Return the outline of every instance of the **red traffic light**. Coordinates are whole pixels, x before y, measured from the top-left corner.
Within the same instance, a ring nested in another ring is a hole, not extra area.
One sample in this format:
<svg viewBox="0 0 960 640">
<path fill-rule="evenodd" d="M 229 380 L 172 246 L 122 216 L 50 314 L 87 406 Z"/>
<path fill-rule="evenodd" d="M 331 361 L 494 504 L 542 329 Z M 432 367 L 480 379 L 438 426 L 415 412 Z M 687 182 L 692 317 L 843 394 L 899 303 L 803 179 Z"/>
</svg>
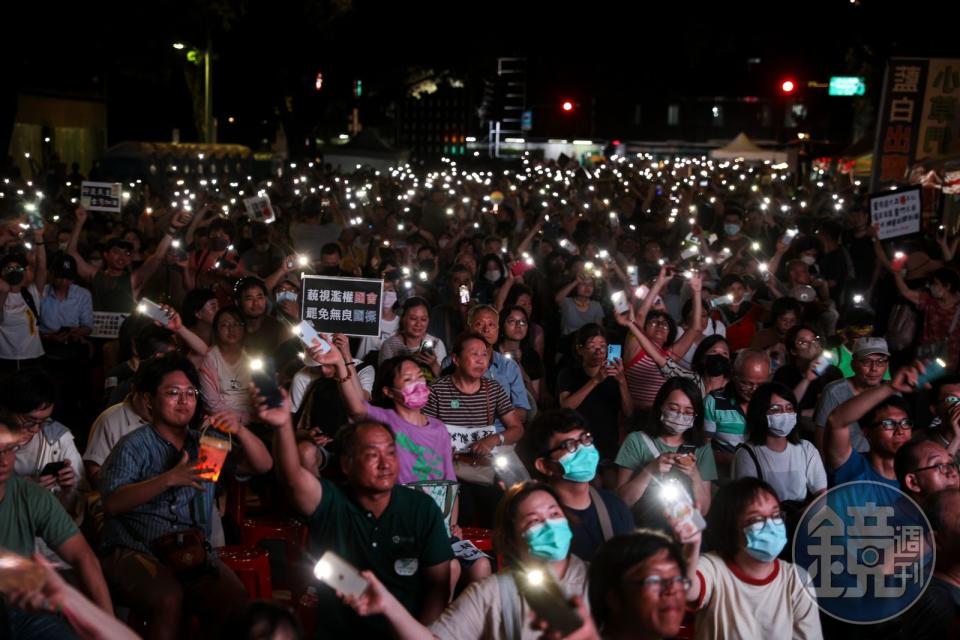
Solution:
<svg viewBox="0 0 960 640">
<path fill-rule="evenodd" d="M 782 82 L 780 87 L 782 92 L 785 94 L 789 94 L 794 92 L 796 88 L 796 85 L 794 81 L 789 79 L 787 79 Z"/>
<path fill-rule="evenodd" d="M 568 113 L 574 111 L 574 104 L 571 100 L 566 100 L 562 102 L 561 107 L 563 111 Z"/>
</svg>

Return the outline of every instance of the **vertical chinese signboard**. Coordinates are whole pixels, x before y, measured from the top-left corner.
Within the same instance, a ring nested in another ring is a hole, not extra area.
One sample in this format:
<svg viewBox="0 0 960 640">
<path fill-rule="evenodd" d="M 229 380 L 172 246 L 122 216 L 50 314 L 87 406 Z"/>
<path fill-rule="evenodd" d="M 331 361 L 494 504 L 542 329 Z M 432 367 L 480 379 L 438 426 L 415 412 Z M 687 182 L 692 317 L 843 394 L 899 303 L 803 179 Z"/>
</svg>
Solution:
<svg viewBox="0 0 960 640">
<path fill-rule="evenodd" d="M 307 321 L 319 332 L 331 334 L 340 333 L 351 336 L 380 336 L 381 301 L 383 285 L 382 280 L 305 275 L 302 278 L 301 299 L 301 319 Z"/>
<path fill-rule="evenodd" d="M 872 191 L 876 192 L 905 181 L 906 172 L 914 162 L 921 159 L 937 159 L 960 151 L 960 59 L 895 58 L 888 62 L 880 108 L 873 162 Z"/>
</svg>

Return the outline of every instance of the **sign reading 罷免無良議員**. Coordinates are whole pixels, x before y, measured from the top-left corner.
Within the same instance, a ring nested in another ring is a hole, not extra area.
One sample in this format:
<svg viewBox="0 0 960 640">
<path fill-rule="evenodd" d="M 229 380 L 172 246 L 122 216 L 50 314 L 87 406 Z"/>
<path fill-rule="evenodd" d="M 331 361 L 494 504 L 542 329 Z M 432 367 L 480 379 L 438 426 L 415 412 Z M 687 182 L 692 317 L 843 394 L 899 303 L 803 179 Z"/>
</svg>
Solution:
<svg viewBox="0 0 960 640">
<path fill-rule="evenodd" d="M 88 211 L 120 212 L 122 207 L 122 187 L 121 183 L 93 182 L 83 181 L 81 185 L 81 206 Z"/>
<path fill-rule="evenodd" d="M 244 198 L 243 202 L 248 216 L 252 221 L 269 224 L 275 221 L 276 217 L 269 196 L 265 193 L 261 193 L 260 195 Z"/>
<path fill-rule="evenodd" d="M 301 292 L 301 319 L 307 321 L 319 332 L 331 334 L 340 333 L 351 336 L 372 336 L 376 337 L 380 335 L 381 301 L 383 290 L 383 281 L 378 279 L 367 279 L 312 275 L 303 275 L 302 279 Z"/>
<path fill-rule="evenodd" d="M 874 194 L 870 195 L 870 210 L 872 223 L 879 226 L 878 238 L 882 240 L 920 232 L 921 214 L 921 188 L 918 186 L 893 192 Z"/>
</svg>

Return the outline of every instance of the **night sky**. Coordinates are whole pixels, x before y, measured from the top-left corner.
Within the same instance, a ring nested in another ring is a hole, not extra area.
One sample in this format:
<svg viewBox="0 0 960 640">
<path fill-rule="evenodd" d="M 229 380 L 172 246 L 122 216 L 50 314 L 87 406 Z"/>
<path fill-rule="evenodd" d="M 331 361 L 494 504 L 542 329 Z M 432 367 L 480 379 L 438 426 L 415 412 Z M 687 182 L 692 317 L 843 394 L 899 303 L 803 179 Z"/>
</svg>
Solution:
<svg viewBox="0 0 960 640">
<path fill-rule="evenodd" d="M 353 78 L 363 78 L 365 119 L 374 124 L 389 116 L 389 105 L 403 94 L 404 81 L 412 69 L 447 71 L 474 84 L 492 74 L 498 55 L 522 55 L 528 57 L 528 104 L 550 104 L 566 96 L 585 103 L 595 99 L 606 117 L 599 133 L 614 133 L 626 112 L 614 107 L 657 95 L 718 96 L 772 94 L 780 77 L 825 81 L 830 75 L 867 75 L 869 92 L 880 92 L 868 80 L 880 74 L 888 55 L 954 56 L 960 54 L 944 12 L 948 3 L 911 3 L 909 13 L 888 3 L 866 0 L 856 5 L 840 0 L 797 3 L 773 2 L 655 3 L 429 2 L 404 3 L 363 0 L 330 2 L 180 1 L 173 2 L 73 3 L 52 10 L 49 3 L 33 3 L 8 22 L 4 116 L 19 90 L 105 99 L 109 110 L 109 143 L 127 139 L 164 140 L 179 126 L 182 140 L 195 140 L 190 95 L 184 74 L 193 70 L 170 44 L 179 40 L 202 44 L 209 30 L 215 49 L 215 112 L 220 122 L 220 140 L 258 146 L 259 141 L 272 135 L 279 117 L 291 130 L 324 134 L 344 129 Z M 319 94 L 312 88 L 317 71 L 323 71 L 325 86 Z"/>
</svg>

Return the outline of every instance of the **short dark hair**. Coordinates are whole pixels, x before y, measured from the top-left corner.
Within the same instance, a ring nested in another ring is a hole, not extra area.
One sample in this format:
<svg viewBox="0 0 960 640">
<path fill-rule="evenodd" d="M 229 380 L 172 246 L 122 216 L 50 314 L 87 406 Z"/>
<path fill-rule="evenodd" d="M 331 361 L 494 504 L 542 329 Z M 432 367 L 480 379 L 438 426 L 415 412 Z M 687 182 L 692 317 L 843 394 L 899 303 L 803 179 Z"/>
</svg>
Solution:
<svg viewBox="0 0 960 640">
<path fill-rule="evenodd" d="M 602 337 L 606 340 L 606 335 L 604 330 L 598 323 L 588 323 L 579 328 L 575 335 L 575 346 L 578 347 L 585 345 L 588 340 L 597 336 Z"/>
<path fill-rule="evenodd" d="M 378 421 L 368 419 L 364 419 L 354 423 L 349 423 L 341 427 L 337 432 L 335 438 L 336 442 L 335 444 L 336 450 L 340 452 L 343 457 L 347 458 L 353 455 L 360 428 L 368 427 L 380 427 L 387 431 L 390 435 L 391 439 L 395 440 L 395 434 L 389 425 Z"/>
<path fill-rule="evenodd" d="M 527 429 L 517 447 L 520 457 L 531 472 L 538 477 L 542 477 L 534 464 L 537 459 L 545 456 L 551 437 L 558 433 L 567 433 L 580 429 L 589 431 L 589 425 L 584 417 L 575 410 L 563 408 L 540 412 Z"/>
<path fill-rule="evenodd" d="M 225 315 L 231 315 L 242 324 L 245 325 L 245 320 L 241 309 L 235 305 L 229 305 L 219 309 L 214 317 L 213 322 L 212 340 L 214 344 L 218 344 L 219 340 L 217 328 L 221 318 Z"/>
<path fill-rule="evenodd" d="M 478 340 L 489 348 L 485 339 L 481 334 L 471 331 L 466 331 L 457 336 L 454 342 L 450 353 L 462 358 L 464 348 L 466 343 L 473 340 Z"/>
<path fill-rule="evenodd" d="M 862 429 L 873 427 L 876 425 L 877 414 L 882 410 L 890 408 L 898 409 L 910 416 L 911 412 L 909 405 L 903 397 L 899 396 L 890 396 L 874 406 L 865 413 L 858 423 Z"/>
<path fill-rule="evenodd" d="M 863 326 L 875 324 L 875 314 L 870 310 L 864 307 L 853 306 L 845 308 L 838 321 L 837 326 L 837 330 L 851 326 Z"/>
<path fill-rule="evenodd" d="M 771 307 L 771 322 L 774 322 L 782 316 L 792 311 L 799 319 L 803 312 L 803 308 L 800 302 L 793 298 L 787 297 L 783 297 L 774 301 Z"/>
<path fill-rule="evenodd" d="M 704 406 L 703 397 L 697 384 L 686 378 L 673 377 L 666 380 L 659 390 L 650 409 L 646 431 L 653 437 L 658 437 L 667 433 L 663 427 L 661 421 L 662 408 L 670 394 L 674 391 L 679 390 L 687 396 L 693 407 L 695 414 L 694 423 L 692 427 L 684 432 L 682 436 L 684 443 L 702 447 L 706 442 L 704 423 Z"/>
<path fill-rule="evenodd" d="M 200 390 L 200 381 L 196 368 L 189 359 L 179 354 L 168 354 L 158 357 L 148 358 L 141 363 L 132 381 L 132 387 L 138 392 L 155 396 L 165 376 L 178 371 L 184 373 L 194 387 Z"/>
<path fill-rule="evenodd" d="M 413 309 L 418 307 L 422 307 L 426 309 L 428 314 L 430 313 L 430 307 L 429 303 L 425 298 L 418 296 L 411 296 L 403 301 L 400 310 L 400 315 L 403 316 Z"/>
<path fill-rule="evenodd" d="M 741 286 L 745 286 L 744 280 L 740 275 L 732 273 L 728 273 L 721 278 L 718 287 L 719 291 L 724 291 L 732 285 L 735 284 L 740 284 Z"/>
<path fill-rule="evenodd" d="M 677 563 L 682 576 L 686 574 L 686 564 L 679 545 L 670 537 L 661 531 L 648 529 L 639 529 L 632 533 L 615 536 L 603 544 L 591 560 L 588 575 L 590 611 L 598 629 L 602 634 L 609 622 L 611 613 L 608 606 L 608 598 L 612 592 L 620 594 L 623 588 L 623 578 L 633 567 L 666 549 L 669 559 Z"/>
<path fill-rule="evenodd" d="M 323 245 L 321 249 L 320 256 L 337 254 L 337 256 L 342 258 L 342 252 L 341 248 L 339 244 L 335 242 L 331 242 Z"/>
<path fill-rule="evenodd" d="M 53 377 L 41 369 L 35 368 L 27 368 L 5 376 L 0 387 L 0 405 L 13 414 L 26 414 L 48 405 L 55 405 L 57 401 L 57 385 Z"/>
<path fill-rule="evenodd" d="M 148 325 L 139 331 L 134 339 L 134 348 L 138 357 L 142 359 L 146 359 L 152 357 L 159 352 L 167 350 L 161 347 L 177 346 L 174 333 L 168 329 L 154 325 Z"/>
<path fill-rule="evenodd" d="M 388 398 L 383 392 L 383 387 L 392 387 L 394 379 L 400 370 L 404 362 L 413 362 L 419 368 L 420 366 L 411 355 L 399 355 L 390 358 L 384 361 L 377 370 L 373 390 L 373 403 L 377 406 L 390 409 L 394 408 L 395 404 L 392 399 Z"/>
<path fill-rule="evenodd" d="M 217 298 L 212 290 L 206 289 L 193 289 L 185 295 L 181 308 L 181 319 L 185 327 L 193 327 L 197 322 L 196 314 L 212 299 Z"/>
<path fill-rule="evenodd" d="M 235 294 L 238 299 L 242 296 L 244 292 L 252 288 L 258 288 L 262 291 L 264 296 L 269 296 L 269 292 L 264 281 L 258 277 L 254 276 L 247 276 L 237 281 L 234 289 Z"/>
<path fill-rule="evenodd" d="M 790 403 L 795 409 L 798 415 L 800 410 L 797 399 L 793 391 L 787 386 L 777 382 L 761 384 L 755 391 L 748 405 L 746 417 L 748 441 L 752 444 L 759 445 L 765 444 L 768 431 L 767 411 L 771 403 L 773 395 L 779 396 Z M 799 424 L 786 436 L 789 443 L 800 444 Z"/>
<path fill-rule="evenodd" d="M 925 439 L 909 440 L 899 448 L 894 457 L 894 469 L 897 480 L 901 487 L 905 489 L 905 476 L 910 473 L 914 472 L 920 463 L 919 456 L 919 450 L 922 446 L 931 441 Z"/>
<path fill-rule="evenodd" d="M 644 327 L 652 320 L 658 318 L 664 319 L 668 324 L 668 334 L 665 342 L 665 346 L 669 346 L 672 345 L 676 338 L 677 330 L 677 326 L 675 321 L 669 314 L 664 311 L 658 310 L 650 310 L 647 314 L 643 321 Z"/>
<path fill-rule="evenodd" d="M 944 386 L 960 385 L 960 374 L 956 373 L 950 373 L 941 377 L 932 383 L 931 395 L 930 396 L 934 404 L 938 401 L 941 391 Z"/>
<path fill-rule="evenodd" d="M 842 225 L 835 221 L 830 219 L 824 219 L 819 223 L 818 228 L 819 233 L 828 237 L 835 242 L 839 242 L 843 229 Z"/>
<path fill-rule="evenodd" d="M 778 494 L 767 482 L 753 477 L 744 477 L 732 481 L 720 487 L 713 499 L 707 517 L 707 527 L 704 532 L 706 545 L 726 560 L 732 561 L 739 550 L 740 530 L 738 519 L 751 502 L 763 491 L 779 502 Z"/>
<path fill-rule="evenodd" d="M 788 330 L 784 337 L 784 344 L 788 353 L 793 353 L 796 340 L 800 331 L 806 330 L 812 333 L 816 336 L 818 335 L 816 329 L 807 324 L 796 324 Z"/>
<path fill-rule="evenodd" d="M 951 292 L 955 293 L 960 291 L 960 274 L 955 270 L 949 267 L 942 267 L 933 272 L 931 278 L 939 281 Z"/>
</svg>

